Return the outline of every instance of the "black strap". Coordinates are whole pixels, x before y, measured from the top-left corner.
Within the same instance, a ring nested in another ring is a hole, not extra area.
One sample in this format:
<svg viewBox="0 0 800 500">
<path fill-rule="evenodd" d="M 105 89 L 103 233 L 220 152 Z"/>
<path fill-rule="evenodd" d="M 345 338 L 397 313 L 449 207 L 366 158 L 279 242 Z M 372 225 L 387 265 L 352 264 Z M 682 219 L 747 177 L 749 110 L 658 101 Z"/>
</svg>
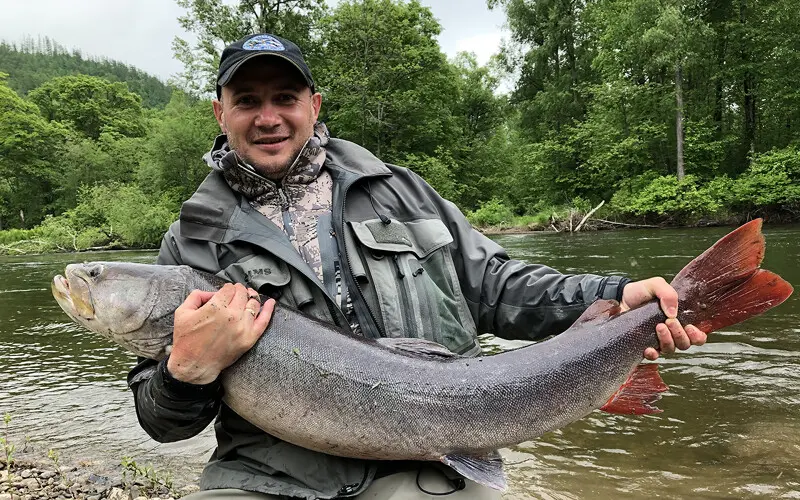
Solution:
<svg viewBox="0 0 800 500">
<path fill-rule="evenodd" d="M 420 485 L 420 478 L 423 468 L 420 468 L 417 473 L 416 480 L 416 485 L 421 492 L 433 496 L 446 496 L 465 489 L 466 487 L 466 483 L 464 478 L 460 477 L 451 478 L 442 472 L 435 469 L 431 469 L 442 474 L 447 482 L 451 484 L 452 490 L 445 492 L 434 492 L 427 490 Z"/>
</svg>

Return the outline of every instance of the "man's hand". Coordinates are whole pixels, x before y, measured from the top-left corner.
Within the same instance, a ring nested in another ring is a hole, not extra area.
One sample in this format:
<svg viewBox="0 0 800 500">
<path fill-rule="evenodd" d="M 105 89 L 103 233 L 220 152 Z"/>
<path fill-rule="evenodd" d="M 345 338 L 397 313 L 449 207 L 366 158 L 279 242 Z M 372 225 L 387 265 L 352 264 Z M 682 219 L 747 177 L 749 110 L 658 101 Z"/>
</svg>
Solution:
<svg viewBox="0 0 800 500">
<path fill-rule="evenodd" d="M 225 284 L 218 292 L 193 291 L 176 311 L 174 316 L 173 345 L 167 365 L 170 375 L 179 380 L 195 384 L 206 384 L 214 381 L 222 371 L 233 363 L 255 344 L 265 330 L 273 312 L 275 301 L 271 299 L 261 306 L 257 292 L 240 284 Z"/>
<path fill-rule="evenodd" d="M 684 328 L 676 318 L 678 309 L 678 296 L 676 290 L 661 277 L 628 283 L 623 290 L 622 301 L 620 305 L 623 311 L 635 308 L 656 298 L 659 299 L 661 308 L 668 318 L 665 323 L 660 323 L 655 327 L 660 344 L 660 351 L 667 354 L 675 353 L 676 347 L 684 351 L 692 345 L 703 345 L 707 339 L 707 335 L 692 325 L 688 325 Z M 644 357 L 650 360 L 656 360 L 660 353 L 654 348 L 647 348 L 644 353 Z"/>
</svg>

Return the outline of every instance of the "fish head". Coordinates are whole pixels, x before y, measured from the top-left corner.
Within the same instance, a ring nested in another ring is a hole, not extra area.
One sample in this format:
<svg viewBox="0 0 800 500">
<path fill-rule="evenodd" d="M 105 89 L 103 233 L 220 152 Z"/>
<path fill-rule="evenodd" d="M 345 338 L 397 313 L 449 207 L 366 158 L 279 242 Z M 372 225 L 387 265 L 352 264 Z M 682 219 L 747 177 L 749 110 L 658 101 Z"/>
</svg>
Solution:
<svg viewBox="0 0 800 500">
<path fill-rule="evenodd" d="M 186 295 L 183 277 L 176 267 L 116 262 L 93 262 L 67 265 L 64 275 L 55 276 L 51 286 L 52 292 L 60 307 L 76 322 L 91 331 L 100 334 L 140 356 L 159 359 L 165 356 L 172 341 L 172 315 Z"/>
</svg>

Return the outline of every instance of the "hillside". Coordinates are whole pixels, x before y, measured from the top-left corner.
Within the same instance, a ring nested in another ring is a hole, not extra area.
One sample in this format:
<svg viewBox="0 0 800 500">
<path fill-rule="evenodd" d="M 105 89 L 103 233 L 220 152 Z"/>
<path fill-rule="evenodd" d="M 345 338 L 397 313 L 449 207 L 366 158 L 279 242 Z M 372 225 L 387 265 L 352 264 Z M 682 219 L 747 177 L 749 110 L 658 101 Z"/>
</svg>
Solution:
<svg viewBox="0 0 800 500">
<path fill-rule="evenodd" d="M 71 51 L 48 38 L 39 38 L 38 40 L 28 39 L 19 44 L 0 41 L 0 72 L 9 74 L 8 83 L 11 88 L 21 95 L 25 95 L 31 90 L 54 77 L 78 74 L 83 74 L 100 77 L 113 81 L 126 82 L 131 91 L 141 96 L 143 106 L 153 108 L 163 108 L 169 101 L 173 89 L 157 78 L 129 65 L 108 59 L 84 57 L 79 50 Z"/>
</svg>

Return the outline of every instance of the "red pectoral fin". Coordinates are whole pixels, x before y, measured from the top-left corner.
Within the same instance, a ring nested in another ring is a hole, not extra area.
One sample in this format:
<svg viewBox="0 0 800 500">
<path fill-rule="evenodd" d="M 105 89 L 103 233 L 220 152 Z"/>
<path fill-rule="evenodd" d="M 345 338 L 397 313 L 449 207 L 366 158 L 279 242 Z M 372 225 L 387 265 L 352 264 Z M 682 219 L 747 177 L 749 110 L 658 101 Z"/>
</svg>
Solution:
<svg viewBox="0 0 800 500">
<path fill-rule="evenodd" d="M 638 365 L 616 393 L 600 409 L 609 413 L 626 414 L 654 414 L 663 411 L 651 405 L 661 398 L 660 393 L 667 391 L 668 387 L 661 378 L 658 372 L 658 365 L 650 363 Z"/>
</svg>

